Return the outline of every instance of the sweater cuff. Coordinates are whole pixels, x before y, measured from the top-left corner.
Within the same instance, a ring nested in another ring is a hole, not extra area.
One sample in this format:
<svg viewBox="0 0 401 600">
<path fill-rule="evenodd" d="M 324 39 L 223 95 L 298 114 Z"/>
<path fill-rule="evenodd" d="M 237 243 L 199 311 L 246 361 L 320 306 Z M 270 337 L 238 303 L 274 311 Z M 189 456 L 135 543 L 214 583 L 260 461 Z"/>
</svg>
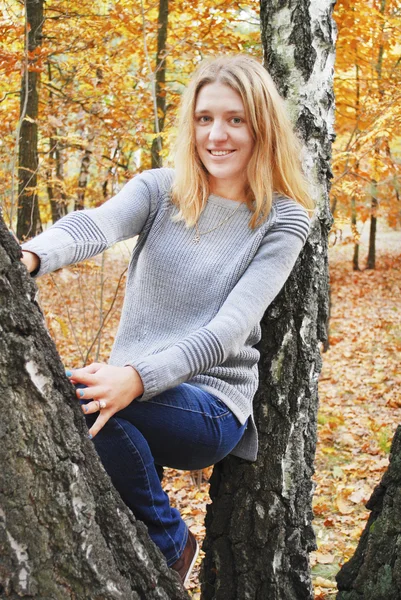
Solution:
<svg viewBox="0 0 401 600">
<path fill-rule="evenodd" d="M 142 380 L 144 391 L 141 397 L 135 399 L 138 401 L 145 401 L 166 390 L 176 386 L 188 380 L 191 376 L 191 370 L 183 350 L 175 346 L 171 348 L 137 361 L 126 363 L 137 371 Z"/>
<path fill-rule="evenodd" d="M 45 250 L 36 244 L 32 240 L 21 245 L 21 249 L 24 251 L 28 251 L 34 253 L 38 257 L 39 261 L 39 266 L 35 270 L 30 273 L 31 277 L 35 278 L 50 272 L 50 268 L 49 259 L 47 254 Z"/>
</svg>

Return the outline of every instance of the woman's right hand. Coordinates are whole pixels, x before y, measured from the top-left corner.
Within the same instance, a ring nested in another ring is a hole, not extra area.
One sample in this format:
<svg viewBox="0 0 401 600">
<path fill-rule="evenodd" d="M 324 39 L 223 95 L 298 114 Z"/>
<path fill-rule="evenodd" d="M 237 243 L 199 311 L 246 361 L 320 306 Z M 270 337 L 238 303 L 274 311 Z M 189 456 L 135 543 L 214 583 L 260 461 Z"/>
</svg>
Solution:
<svg viewBox="0 0 401 600">
<path fill-rule="evenodd" d="M 36 270 L 39 266 L 40 264 L 40 260 L 38 256 L 34 253 L 28 251 L 22 250 L 22 254 L 21 261 L 26 267 L 29 273 L 31 273 Z"/>
</svg>

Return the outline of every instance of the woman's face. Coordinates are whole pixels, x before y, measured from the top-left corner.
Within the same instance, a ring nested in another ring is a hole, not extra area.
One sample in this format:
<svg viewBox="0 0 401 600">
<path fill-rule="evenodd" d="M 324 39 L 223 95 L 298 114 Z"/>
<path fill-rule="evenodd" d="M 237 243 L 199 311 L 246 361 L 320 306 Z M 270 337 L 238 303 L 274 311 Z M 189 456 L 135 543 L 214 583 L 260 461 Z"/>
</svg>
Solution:
<svg viewBox="0 0 401 600">
<path fill-rule="evenodd" d="M 230 87 L 219 82 L 215 82 L 202 87 L 198 94 L 195 107 L 195 137 L 196 149 L 201 161 L 208 172 L 211 191 L 226 198 L 244 201 L 247 182 L 247 167 L 254 149 L 254 141 L 250 125 L 247 121 L 244 106 L 240 95 Z"/>
</svg>

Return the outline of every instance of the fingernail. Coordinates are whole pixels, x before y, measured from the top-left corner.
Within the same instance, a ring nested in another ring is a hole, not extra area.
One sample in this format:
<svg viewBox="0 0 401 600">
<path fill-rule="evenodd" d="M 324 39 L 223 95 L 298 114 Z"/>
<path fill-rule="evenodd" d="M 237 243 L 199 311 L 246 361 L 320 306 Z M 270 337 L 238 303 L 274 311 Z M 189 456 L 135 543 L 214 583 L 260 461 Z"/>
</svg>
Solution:
<svg viewBox="0 0 401 600">
<path fill-rule="evenodd" d="M 88 433 L 88 438 L 91 440 L 93 436 L 92 435 L 91 433 Z"/>
<path fill-rule="evenodd" d="M 80 397 L 82 398 L 84 395 L 84 390 L 80 389 L 79 392 Z"/>
<path fill-rule="evenodd" d="M 88 411 L 88 406 L 84 405 L 83 408 L 84 412 L 87 413 Z"/>
<path fill-rule="evenodd" d="M 67 377 L 71 377 L 72 376 L 72 372 L 70 370 L 66 370 L 65 373 Z"/>
</svg>

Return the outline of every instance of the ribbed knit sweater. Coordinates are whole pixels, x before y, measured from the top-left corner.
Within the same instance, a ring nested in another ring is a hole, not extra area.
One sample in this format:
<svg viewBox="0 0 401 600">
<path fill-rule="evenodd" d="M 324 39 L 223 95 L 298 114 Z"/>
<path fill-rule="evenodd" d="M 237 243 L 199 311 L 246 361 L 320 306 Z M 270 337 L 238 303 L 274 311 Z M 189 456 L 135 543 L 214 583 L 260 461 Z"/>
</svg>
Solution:
<svg viewBox="0 0 401 600">
<path fill-rule="evenodd" d="M 254 230 L 249 227 L 250 211 L 245 204 L 211 195 L 199 220 L 200 242 L 194 243 L 195 228 L 188 228 L 183 221 L 174 222 L 171 217 L 178 211 L 171 201 L 171 187 L 174 171 L 165 168 L 144 172 L 127 183 L 117 195 L 97 208 L 70 213 L 34 239 L 23 245 L 23 249 L 36 253 L 40 259 L 40 275 L 94 256 L 119 241 L 139 236 L 130 261 L 124 303 L 120 322 L 109 363 L 118 366 L 130 365 L 137 370 L 143 382 L 144 394 L 136 400 L 144 401 L 166 390 L 184 382 L 200 387 L 222 400 L 233 412 L 242 424 L 249 420 L 243 438 L 232 453 L 248 460 L 255 460 L 257 453 L 257 435 L 252 412 L 252 401 L 258 385 L 258 352 L 254 347 L 261 337 L 260 321 L 266 309 L 281 289 L 292 269 L 308 233 L 309 219 L 305 210 L 291 199 L 275 195 L 272 209 L 267 220 Z"/>
</svg>

